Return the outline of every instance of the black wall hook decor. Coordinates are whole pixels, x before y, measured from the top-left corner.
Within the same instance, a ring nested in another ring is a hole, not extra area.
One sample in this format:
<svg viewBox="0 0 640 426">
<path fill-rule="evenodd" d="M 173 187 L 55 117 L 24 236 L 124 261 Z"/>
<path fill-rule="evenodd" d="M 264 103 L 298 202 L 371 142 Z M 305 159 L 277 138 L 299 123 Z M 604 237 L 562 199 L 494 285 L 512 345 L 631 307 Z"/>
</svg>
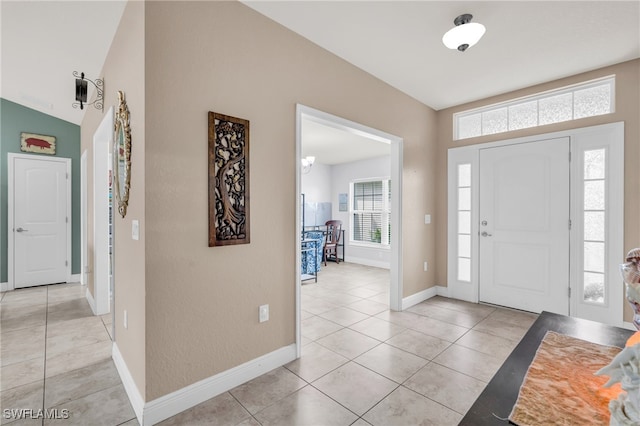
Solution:
<svg viewBox="0 0 640 426">
<path fill-rule="evenodd" d="M 85 104 L 92 105 L 97 109 L 103 111 L 103 96 L 104 82 L 101 78 L 94 81 L 86 78 L 82 71 L 79 75 L 77 71 L 73 71 L 73 76 L 76 77 L 75 84 L 76 93 L 75 102 L 71 105 L 75 108 L 83 109 Z M 90 103 L 87 103 L 87 97 L 88 81 L 96 87 L 96 97 L 94 101 Z"/>
</svg>

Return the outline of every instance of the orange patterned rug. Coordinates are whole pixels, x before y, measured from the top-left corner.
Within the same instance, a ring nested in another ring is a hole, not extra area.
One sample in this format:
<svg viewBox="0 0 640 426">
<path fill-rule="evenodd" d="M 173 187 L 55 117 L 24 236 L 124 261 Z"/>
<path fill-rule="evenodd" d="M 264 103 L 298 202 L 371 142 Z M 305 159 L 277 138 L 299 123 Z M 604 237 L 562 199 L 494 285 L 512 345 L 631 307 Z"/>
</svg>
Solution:
<svg viewBox="0 0 640 426">
<path fill-rule="evenodd" d="M 600 425 L 609 425 L 609 413 L 608 404 L 611 399 L 615 399 L 621 391 L 619 383 L 607 389 L 602 387 L 608 380 L 608 376 L 595 376 L 594 373 L 609 363 L 622 349 L 600 345 L 553 332 L 547 332 L 539 347 L 522 384 L 517 401 L 509 417 L 510 422 L 520 426 L 557 425 L 569 426 Z"/>
</svg>

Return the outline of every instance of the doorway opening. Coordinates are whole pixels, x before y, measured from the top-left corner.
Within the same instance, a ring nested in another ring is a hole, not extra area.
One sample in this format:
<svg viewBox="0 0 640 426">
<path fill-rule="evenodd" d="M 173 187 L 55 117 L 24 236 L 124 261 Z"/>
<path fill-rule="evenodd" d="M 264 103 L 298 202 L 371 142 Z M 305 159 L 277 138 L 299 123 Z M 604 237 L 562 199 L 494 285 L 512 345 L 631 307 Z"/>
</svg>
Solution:
<svg viewBox="0 0 640 426">
<path fill-rule="evenodd" d="M 87 288 L 87 298 L 95 315 L 103 315 L 110 312 L 112 293 L 111 255 L 112 221 L 110 213 L 110 171 L 111 167 L 109 159 L 110 148 L 113 143 L 113 108 L 110 108 L 93 136 L 93 232 L 94 242 L 93 265 L 93 295 Z"/>
<path fill-rule="evenodd" d="M 305 122 L 344 132 L 369 139 L 378 143 L 386 144 L 389 155 L 389 176 L 391 198 L 390 207 L 390 245 L 389 252 L 390 288 L 389 305 L 392 310 L 401 310 L 402 302 L 401 240 L 402 228 L 401 218 L 402 194 L 402 138 L 311 108 L 298 104 L 296 112 L 296 194 L 302 194 L 301 186 L 303 147 L 303 138 L 302 127 Z M 296 249 L 296 320 L 298 357 L 300 355 L 301 341 L 301 249 Z M 299 201 L 296 205 L 296 247 L 300 248 L 302 244 L 303 218 L 303 204 Z M 331 209 L 336 212 L 340 211 L 340 204 L 348 204 L 348 199 L 341 200 L 338 194 L 332 194 L 333 201 Z M 342 238 L 349 239 L 348 230 Z M 314 154 L 305 152 L 305 156 Z M 343 226 L 350 226 L 348 221 Z"/>
</svg>

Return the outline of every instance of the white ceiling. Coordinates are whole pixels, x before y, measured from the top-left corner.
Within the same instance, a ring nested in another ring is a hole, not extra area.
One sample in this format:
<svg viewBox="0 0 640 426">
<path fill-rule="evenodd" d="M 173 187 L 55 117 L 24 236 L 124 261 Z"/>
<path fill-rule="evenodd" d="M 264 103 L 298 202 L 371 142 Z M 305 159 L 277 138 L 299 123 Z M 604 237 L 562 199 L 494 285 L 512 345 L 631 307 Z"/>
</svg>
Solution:
<svg viewBox="0 0 640 426">
<path fill-rule="evenodd" d="M 321 1 L 244 1 L 252 8 L 427 105 L 437 110 L 640 57 L 640 0 L 619 2 L 609 1 Z M 441 40 L 443 34 L 452 27 L 454 18 L 464 12 L 474 15 L 473 21 L 485 25 L 486 33 L 479 43 L 464 52 L 445 48 Z"/>
<path fill-rule="evenodd" d="M 13 1 L 1 0 L 0 5 L 1 38 L 0 97 L 75 124 L 80 124 L 85 112 L 71 106 L 75 101 L 75 78 L 72 72 L 85 73 L 85 77 L 94 81 L 99 78 L 107 54 L 127 1 Z M 105 81 L 104 90 L 118 90 Z M 89 83 L 89 101 L 95 89 Z"/>
<path fill-rule="evenodd" d="M 640 57 L 640 0 L 620 2 L 608 1 L 422 1 L 244 1 L 249 6 L 434 109 L 444 108 Z M 1 0 L 0 4 L 1 42 L 0 95 L 4 98 L 76 124 L 81 124 L 83 112 L 72 107 L 75 94 L 73 71 L 84 72 L 89 79 L 98 78 L 126 2 L 118 0 L 104 1 L 15 1 Z M 473 13 L 474 21 L 486 25 L 487 32 L 477 45 L 463 53 L 447 49 L 441 43 L 441 36 L 453 26 L 453 18 L 462 13 Z M 328 156 L 338 150 L 324 145 L 338 137 L 333 129 L 314 123 L 305 132 L 303 153 L 308 156 L 315 140 L 322 140 L 325 153 L 315 154 L 319 161 L 329 164 L 339 160 Z M 339 150 L 344 158 L 351 158 L 348 147 L 363 153 L 362 140 L 346 142 L 341 138 Z M 105 90 L 114 90 L 106 80 Z M 315 126 L 316 136 L 310 133 Z"/>
<path fill-rule="evenodd" d="M 302 124 L 302 157 L 315 156 L 318 163 L 330 165 L 345 163 L 388 155 L 390 155 L 390 145 L 361 135 L 334 128 L 315 122 L 310 119 L 303 117 Z"/>
</svg>

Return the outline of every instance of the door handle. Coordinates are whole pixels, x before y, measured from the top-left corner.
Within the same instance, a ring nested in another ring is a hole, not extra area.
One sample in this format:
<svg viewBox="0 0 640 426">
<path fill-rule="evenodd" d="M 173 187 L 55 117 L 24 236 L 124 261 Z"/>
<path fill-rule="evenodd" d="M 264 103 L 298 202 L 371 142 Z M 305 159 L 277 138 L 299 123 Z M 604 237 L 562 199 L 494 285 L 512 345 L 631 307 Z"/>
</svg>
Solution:
<svg viewBox="0 0 640 426">
<path fill-rule="evenodd" d="M 16 232 L 28 232 L 28 230 L 24 229 L 21 227 L 20 227 L 16 229 Z"/>
<path fill-rule="evenodd" d="M 485 237 L 489 237 L 493 235 L 491 234 L 490 234 L 485 231 L 484 230 L 481 234 L 481 236 Z"/>
</svg>

